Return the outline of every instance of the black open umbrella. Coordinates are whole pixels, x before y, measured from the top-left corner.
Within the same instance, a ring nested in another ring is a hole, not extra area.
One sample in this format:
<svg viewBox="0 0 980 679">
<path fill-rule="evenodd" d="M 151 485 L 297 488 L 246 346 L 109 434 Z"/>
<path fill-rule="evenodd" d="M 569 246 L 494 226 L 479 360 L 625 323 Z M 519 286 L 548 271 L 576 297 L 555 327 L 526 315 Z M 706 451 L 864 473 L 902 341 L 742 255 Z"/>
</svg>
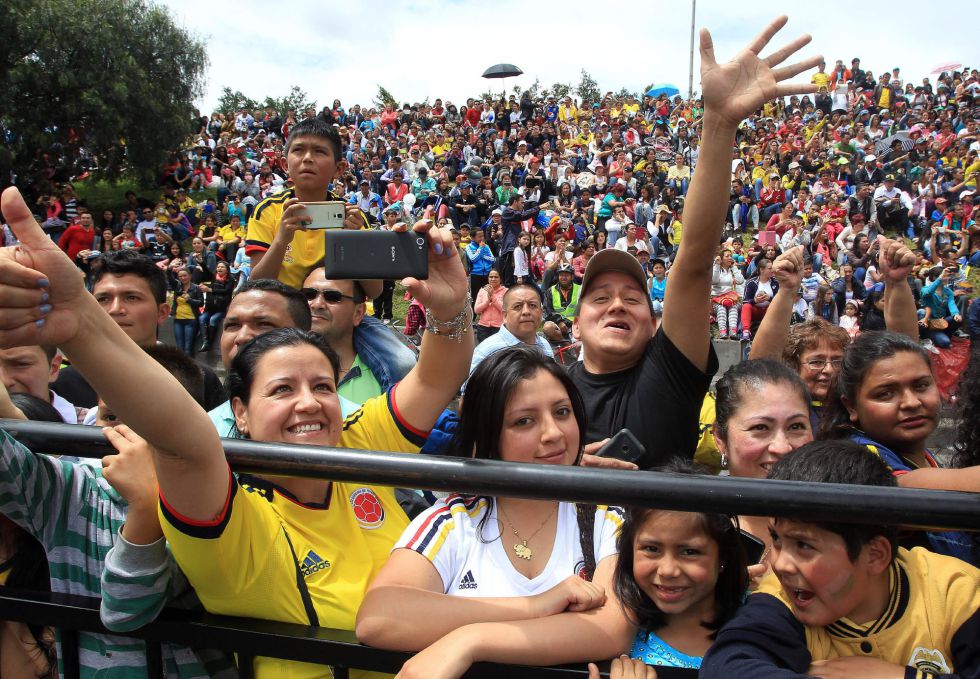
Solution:
<svg viewBox="0 0 980 679">
<path fill-rule="evenodd" d="M 512 64 L 500 63 L 487 68 L 482 75 L 483 78 L 492 79 L 502 79 L 522 75 L 524 71 Z M 506 87 L 505 85 L 503 94 L 506 95 Z"/>
<path fill-rule="evenodd" d="M 522 75 L 524 71 L 512 64 L 500 63 L 487 68 L 482 75 L 483 78 L 491 79 L 512 77 Z"/>
</svg>

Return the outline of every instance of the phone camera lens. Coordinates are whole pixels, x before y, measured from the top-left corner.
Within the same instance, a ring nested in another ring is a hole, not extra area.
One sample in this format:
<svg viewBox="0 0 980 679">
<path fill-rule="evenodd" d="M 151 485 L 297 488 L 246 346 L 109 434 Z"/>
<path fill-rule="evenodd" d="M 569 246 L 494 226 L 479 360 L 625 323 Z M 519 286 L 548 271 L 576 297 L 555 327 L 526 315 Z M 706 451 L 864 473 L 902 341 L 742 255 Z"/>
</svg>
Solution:
<svg viewBox="0 0 980 679">
<path fill-rule="evenodd" d="M 417 241 L 417 245 L 421 247 L 425 245 L 425 239 L 421 237 L 418 237 L 416 243 Z"/>
</svg>

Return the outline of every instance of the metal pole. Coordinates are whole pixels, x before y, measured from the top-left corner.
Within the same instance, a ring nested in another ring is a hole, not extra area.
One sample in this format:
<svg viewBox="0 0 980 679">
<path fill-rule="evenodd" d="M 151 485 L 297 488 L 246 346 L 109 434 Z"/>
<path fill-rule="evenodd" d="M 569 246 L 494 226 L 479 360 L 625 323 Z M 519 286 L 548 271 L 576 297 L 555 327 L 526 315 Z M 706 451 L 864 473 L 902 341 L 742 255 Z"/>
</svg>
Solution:
<svg viewBox="0 0 980 679">
<path fill-rule="evenodd" d="M 693 99 L 693 70 L 694 56 L 695 26 L 696 0 L 692 0 L 691 28 L 690 37 L 689 73 L 689 99 Z"/>
<path fill-rule="evenodd" d="M 484 460 L 224 439 L 222 443 L 233 470 L 259 474 L 305 477 L 474 494 L 647 507 L 699 512 L 708 507 L 717 512 L 742 515 L 791 517 L 814 521 L 897 524 L 925 528 L 980 529 L 980 493 L 923 490 L 691 475 L 528 464 Z M 35 451 L 99 458 L 115 452 L 97 427 L 14 420 L 0 420 L 0 427 Z"/>
</svg>

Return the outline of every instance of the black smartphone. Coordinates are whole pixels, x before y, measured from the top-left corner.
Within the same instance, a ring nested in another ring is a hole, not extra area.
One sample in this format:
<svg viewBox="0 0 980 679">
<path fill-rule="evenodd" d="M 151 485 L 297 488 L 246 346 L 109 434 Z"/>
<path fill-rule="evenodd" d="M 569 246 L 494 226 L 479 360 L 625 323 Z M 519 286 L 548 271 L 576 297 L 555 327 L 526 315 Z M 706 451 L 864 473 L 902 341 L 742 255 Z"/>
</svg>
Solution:
<svg viewBox="0 0 980 679">
<path fill-rule="evenodd" d="M 631 432 L 627 428 L 623 428 L 612 437 L 596 454 L 598 457 L 611 457 L 628 462 L 635 463 L 644 456 L 646 452 L 645 448 Z"/>
<path fill-rule="evenodd" d="M 428 235 L 409 231 L 405 232 L 365 230 L 360 231 L 340 229 L 325 231 L 325 275 L 327 279 L 398 279 L 406 277 L 421 279 L 428 279 Z"/>
<path fill-rule="evenodd" d="M 740 529 L 740 539 L 746 554 L 747 564 L 752 565 L 760 563 L 766 552 L 766 546 L 764 542 L 747 531 Z"/>
</svg>

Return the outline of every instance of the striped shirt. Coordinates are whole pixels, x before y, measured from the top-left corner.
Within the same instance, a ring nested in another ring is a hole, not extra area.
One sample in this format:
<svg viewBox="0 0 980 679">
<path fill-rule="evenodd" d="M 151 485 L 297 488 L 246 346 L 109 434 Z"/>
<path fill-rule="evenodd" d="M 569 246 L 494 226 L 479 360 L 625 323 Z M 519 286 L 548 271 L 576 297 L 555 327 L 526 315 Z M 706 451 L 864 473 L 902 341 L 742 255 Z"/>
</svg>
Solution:
<svg viewBox="0 0 980 679">
<path fill-rule="evenodd" d="M 0 512 L 38 540 L 45 549 L 49 564 L 51 590 L 55 593 L 92 597 L 101 596 L 100 582 L 107 553 L 116 541 L 119 530 L 126 518 L 127 504 L 104 478 L 100 467 L 34 454 L 0 429 Z M 79 633 L 79 660 L 82 678 L 125 679 L 147 676 L 145 644 L 140 640 L 100 634 Z M 201 659 L 190 649 L 163 643 L 162 650 L 165 676 L 186 679 L 219 675 L 221 668 L 229 666 L 213 653 L 206 660 L 200 651 Z M 63 674 L 63 655 L 58 641 L 59 674 Z M 123 605 L 139 605 L 135 602 L 119 602 Z"/>
</svg>

